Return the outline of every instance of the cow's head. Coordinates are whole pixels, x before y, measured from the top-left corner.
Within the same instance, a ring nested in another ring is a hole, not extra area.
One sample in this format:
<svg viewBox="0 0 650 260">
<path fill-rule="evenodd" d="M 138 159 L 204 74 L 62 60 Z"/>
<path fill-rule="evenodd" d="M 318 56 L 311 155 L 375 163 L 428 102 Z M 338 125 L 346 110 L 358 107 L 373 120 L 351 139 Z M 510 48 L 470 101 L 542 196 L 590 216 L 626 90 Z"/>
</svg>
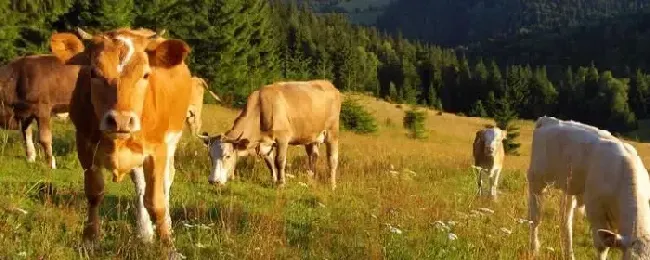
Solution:
<svg viewBox="0 0 650 260">
<path fill-rule="evenodd" d="M 52 52 L 61 60 L 67 64 L 83 65 L 89 67 L 91 78 L 91 101 L 95 115 L 99 121 L 99 129 L 108 137 L 114 140 L 119 139 L 129 139 L 135 133 L 141 130 L 144 102 L 146 96 L 151 93 L 147 91 L 156 81 L 155 73 L 161 73 L 181 64 L 190 51 L 189 45 L 180 40 L 168 40 L 160 38 L 155 32 L 144 29 L 135 30 L 122 28 L 112 31 L 91 35 L 78 28 L 78 34 L 88 41 L 85 47 L 76 35 L 65 33 L 54 33 L 51 39 Z"/>
<path fill-rule="evenodd" d="M 245 145 L 241 145 L 236 143 L 224 142 L 223 135 L 219 135 L 210 137 L 207 132 L 203 132 L 202 135 L 198 135 L 199 138 L 203 140 L 208 149 L 208 154 L 212 165 L 208 179 L 209 184 L 215 184 L 224 185 L 233 174 L 238 157 L 249 155 L 249 149 L 247 149 Z"/>
<path fill-rule="evenodd" d="M 650 235 L 647 234 L 641 237 L 623 236 L 606 229 L 597 229 L 597 234 L 602 244 L 607 247 L 620 248 L 623 252 L 623 258 L 621 258 L 625 260 L 640 259 L 650 259 Z"/>
<path fill-rule="evenodd" d="M 507 130 L 502 130 L 497 127 L 490 126 L 490 127 L 483 129 L 477 131 L 474 142 L 474 149 L 482 149 L 483 153 L 487 156 L 493 156 L 502 144 L 501 142 L 506 139 L 507 134 Z"/>
</svg>

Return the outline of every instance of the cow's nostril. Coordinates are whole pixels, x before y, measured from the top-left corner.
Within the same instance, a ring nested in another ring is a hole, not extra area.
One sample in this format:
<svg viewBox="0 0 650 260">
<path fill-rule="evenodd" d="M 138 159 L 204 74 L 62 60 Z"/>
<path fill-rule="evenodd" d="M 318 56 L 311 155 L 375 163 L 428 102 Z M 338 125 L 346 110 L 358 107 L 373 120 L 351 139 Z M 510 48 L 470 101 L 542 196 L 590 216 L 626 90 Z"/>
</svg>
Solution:
<svg viewBox="0 0 650 260">
<path fill-rule="evenodd" d="M 116 119 L 112 116 L 108 116 L 105 120 L 106 126 L 110 129 L 116 129 L 117 127 L 117 123 Z"/>
<path fill-rule="evenodd" d="M 136 123 L 137 125 L 136 118 L 134 117 L 130 117 L 129 121 L 129 125 L 132 129 L 135 128 Z"/>
</svg>

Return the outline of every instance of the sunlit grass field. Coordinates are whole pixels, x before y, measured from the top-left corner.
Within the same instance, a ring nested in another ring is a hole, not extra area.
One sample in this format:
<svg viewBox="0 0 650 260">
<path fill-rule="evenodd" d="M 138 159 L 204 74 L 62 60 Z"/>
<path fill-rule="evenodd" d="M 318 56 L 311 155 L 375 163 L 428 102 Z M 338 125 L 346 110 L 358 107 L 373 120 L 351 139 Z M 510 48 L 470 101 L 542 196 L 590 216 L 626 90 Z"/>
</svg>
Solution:
<svg viewBox="0 0 650 260">
<path fill-rule="evenodd" d="M 177 172 L 171 190 L 172 219 L 176 248 L 188 259 L 531 259 L 528 250 L 528 223 L 520 221 L 527 218 L 527 192 L 525 172 L 529 161 L 532 121 L 521 121 L 521 156 L 507 156 L 501 179 L 499 201 L 493 202 L 476 196 L 476 178 L 471 169 L 471 147 L 475 132 L 490 120 L 460 117 L 431 111 L 428 120 L 429 139 L 410 140 L 402 126 L 404 108 L 361 95 L 361 100 L 376 117 L 381 130 L 377 134 L 365 135 L 343 132 L 341 137 L 338 188 L 334 193 L 328 187 L 325 148 L 321 147 L 318 171 L 320 178 L 311 183 L 306 176 L 306 156 L 303 146 L 290 147 L 288 160 L 290 177 L 286 189 L 279 190 L 272 187 L 270 174 L 262 161 L 252 157 L 241 160 L 238 165 L 237 178 L 222 188 L 209 185 L 207 179 L 210 164 L 205 146 L 186 132 L 175 157 Z M 35 165 L 25 161 L 20 134 L 16 131 L 0 131 L 0 259 L 77 259 L 88 257 L 80 248 L 82 228 L 87 206 L 83 190 L 83 179 L 74 148 L 74 133 L 69 121 L 55 120 L 55 151 L 59 169 L 51 171 L 45 168 L 41 155 Z M 160 259 L 164 256 L 158 244 L 144 245 L 136 238 L 133 207 L 134 187 L 127 177 L 122 183 L 112 183 L 107 172 L 105 199 L 100 212 L 102 219 L 102 241 L 91 259 Z M 558 193 L 554 191 L 547 195 L 540 235 L 542 243 L 542 259 L 561 259 L 559 231 Z M 203 130 L 215 134 L 228 129 L 238 112 L 215 105 L 205 105 Z M 577 259 L 593 258 L 595 254 L 584 216 L 576 214 L 574 244 Z M 650 154 L 648 144 L 633 143 L 647 164 Z M 610 257 L 619 257 L 620 253 L 613 249 Z"/>
</svg>

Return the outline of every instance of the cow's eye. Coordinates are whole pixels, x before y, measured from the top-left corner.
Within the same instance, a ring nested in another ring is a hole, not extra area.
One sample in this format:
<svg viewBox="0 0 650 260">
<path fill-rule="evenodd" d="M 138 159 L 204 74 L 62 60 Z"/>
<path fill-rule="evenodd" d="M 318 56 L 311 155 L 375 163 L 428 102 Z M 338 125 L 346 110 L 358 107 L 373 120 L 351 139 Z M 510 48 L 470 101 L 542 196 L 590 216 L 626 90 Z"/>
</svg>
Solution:
<svg viewBox="0 0 650 260">
<path fill-rule="evenodd" d="M 143 79 L 148 79 L 150 73 L 148 72 L 143 75 Z"/>
</svg>

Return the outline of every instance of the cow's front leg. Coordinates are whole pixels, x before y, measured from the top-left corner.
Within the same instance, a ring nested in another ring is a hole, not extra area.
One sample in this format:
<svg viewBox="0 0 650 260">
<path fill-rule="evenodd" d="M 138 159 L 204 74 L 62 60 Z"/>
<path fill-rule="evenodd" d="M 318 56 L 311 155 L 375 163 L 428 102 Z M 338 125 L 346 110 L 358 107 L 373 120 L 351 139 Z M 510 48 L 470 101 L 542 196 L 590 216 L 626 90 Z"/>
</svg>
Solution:
<svg viewBox="0 0 650 260">
<path fill-rule="evenodd" d="M 285 180 L 286 172 L 286 156 L 288 147 L 288 143 L 284 142 L 278 142 L 277 145 L 277 150 L 275 156 L 275 166 L 277 170 L 278 174 L 278 183 L 279 187 L 284 187 L 286 183 L 286 178 Z"/>
<path fill-rule="evenodd" d="M 572 245 L 572 226 L 573 220 L 574 210 L 576 206 L 576 202 L 573 195 L 568 194 L 564 194 L 560 201 L 562 214 L 562 220 L 561 218 L 562 225 L 560 230 L 562 239 L 563 249 L 565 259 L 574 260 L 574 255 Z"/>
<path fill-rule="evenodd" d="M 144 199 L 144 203 L 150 216 L 152 216 L 155 224 L 157 233 L 160 238 L 165 244 L 170 245 L 172 244 L 170 231 L 171 227 L 166 217 L 167 207 L 164 194 L 165 176 L 168 166 L 169 160 L 164 151 L 158 151 L 154 156 L 146 158 L 144 162 L 144 174 L 146 183 Z M 166 150 L 166 148 L 158 150 Z"/>
<path fill-rule="evenodd" d="M 272 181 L 275 185 L 278 181 L 278 173 L 274 164 L 275 152 L 273 149 L 272 151 L 268 152 L 270 153 L 260 155 L 262 156 L 267 167 L 271 173 L 272 177 Z"/>
<path fill-rule="evenodd" d="M 136 213 L 138 230 L 140 238 L 145 242 L 152 242 L 154 233 L 151 220 L 149 214 L 146 209 L 144 203 L 144 197 L 146 185 L 143 168 L 139 167 L 140 168 L 133 169 L 130 174 L 132 180 L 135 186 L 136 195 L 135 202 L 136 205 L 135 208 Z"/>
<path fill-rule="evenodd" d="M 497 200 L 497 191 L 498 183 L 500 175 L 501 169 L 493 169 L 491 170 L 490 179 L 490 195 L 492 199 L 493 200 Z"/>
<path fill-rule="evenodd" d="M 92 165 L 90 168 L 84 171 L 84 190 L 88 203 L 88 213 L 86 222 L 83 233 L 83 238 L 86 243 L 93 243 L 98 240 L 100 227 L 99 207 L 103 200 L 104 196 L 104 180 L 101 171 Z"/>
<path fill-rule="evenodd" d="M 85 137 L 77 132 L 76 137 L 77 154 L 80 163 L 84 171 L 84 190 L 88 203 L 87 218 L 82 235 L 84 242 L 91 244 L 99 238 L 100 223 L 99 212 L 99 207 L 103 200 L 104 196 L 104 179 L 101 170 L 93 164 L 94 155 L 93 150 Z"/>
<path fill-rule="evenodd" d="M 485 171 L 481 168 L 475 168 L 475 169 L 477 172 L 477 184 L 478 188 L 477 192 L 478 196 L 482 196 L 482 192 L 483 190 L 482 186 L 483 182 L 483 171 Z"/>
</svg>

